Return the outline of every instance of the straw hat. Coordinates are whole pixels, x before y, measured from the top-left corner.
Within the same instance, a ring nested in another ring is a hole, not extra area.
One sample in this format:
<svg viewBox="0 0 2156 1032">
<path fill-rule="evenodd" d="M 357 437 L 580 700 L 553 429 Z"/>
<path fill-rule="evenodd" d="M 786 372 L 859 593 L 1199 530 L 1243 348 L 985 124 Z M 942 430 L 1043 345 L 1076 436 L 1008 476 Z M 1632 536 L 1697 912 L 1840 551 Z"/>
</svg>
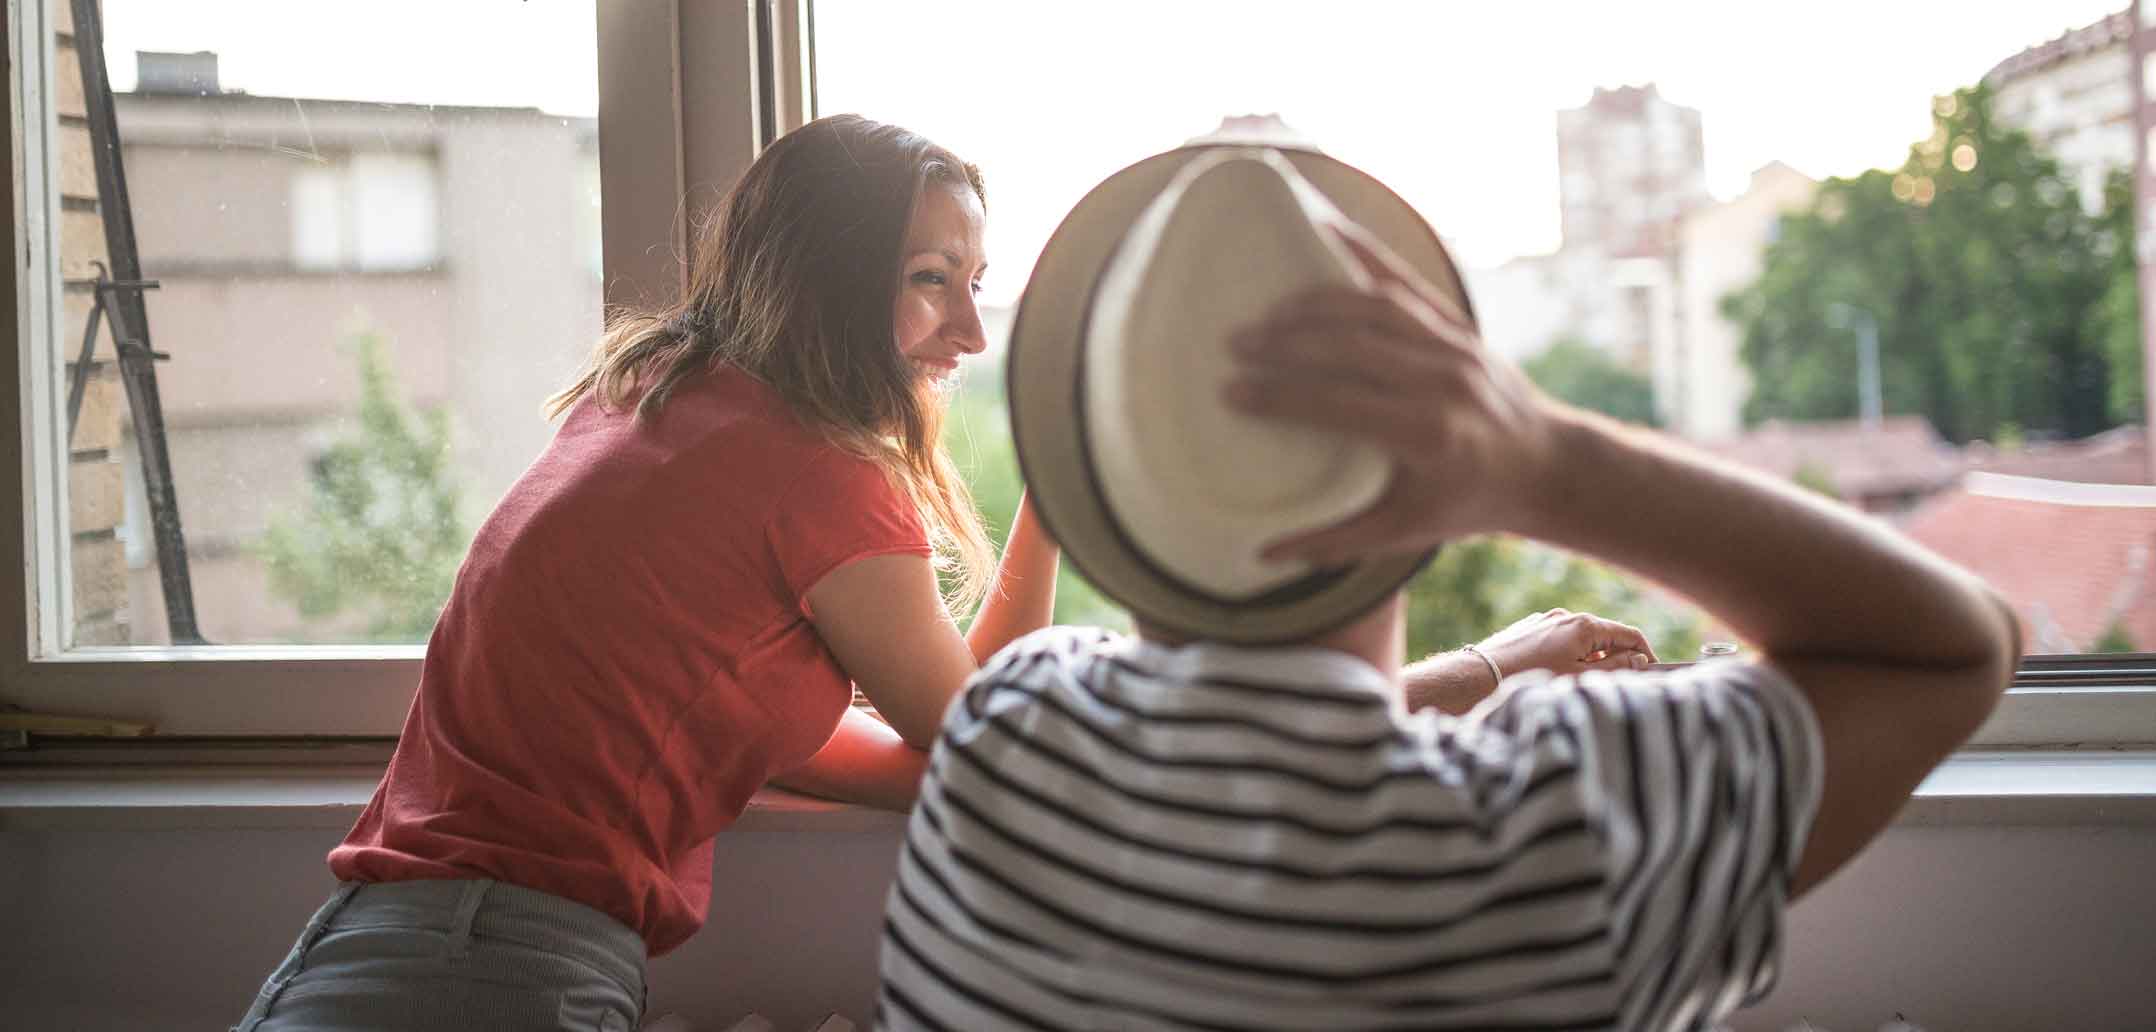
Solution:
<svg viewBox="0 0 2156 1032">
<path fill-rule="evenodd" d="M 1386 556 L 1328 569 L 1258 558 L 1260 548 L 1287 535 L 1340 522 L 1375 504 L 1387 487 L 1391 463 L 1378 446 L 1350 436 L 1256 420 L 1226 407 L 1220 392 L 1234 370 L 1226 338 L 1291 295 L 1321 284 L 1363 284 L 1368 276 L 1329 227 L 1352 224 L 1380 241 L 1469 310 L 1461 278 L 1434 232 L 1408 204 L 1367 174 L 1300 143 L 1245 135 L 1200 140 L 1129 166 L 1095 187 L 1067 216 L 1041 255 L 1018 307 L 1006 361 L 1015 444 L 1032 503 L 1067 555 L 1092 584 L 1145 621 L 1194 638 L 1252 644 L 1301 640 L 1349 622 L 1396 591 L 1430 555 Z"/>
</svg>

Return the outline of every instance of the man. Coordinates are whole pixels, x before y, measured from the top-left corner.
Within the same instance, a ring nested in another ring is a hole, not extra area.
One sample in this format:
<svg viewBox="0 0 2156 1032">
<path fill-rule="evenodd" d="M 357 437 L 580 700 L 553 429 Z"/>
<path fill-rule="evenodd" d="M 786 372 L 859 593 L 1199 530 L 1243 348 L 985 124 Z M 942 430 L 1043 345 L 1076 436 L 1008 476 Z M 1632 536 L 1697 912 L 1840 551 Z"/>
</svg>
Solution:
<svg viewBox="0 0 2156 1032">
<path fill-rule="evenodd" d="M 880 1019 L 892 1028 L 1705 1028 L 1773 986 L 1783 908 L 1853 856 L 1990 712 L 2020 651 L 2010 611 L 1974 579 L 1856 513 L 1542 397 L 1515 369 L 1482 351 L 1459 277 L 1430 228 L 1376 181 L 1316 152 L 1198 145 L 1155 157 L 1114 176 L 1081 201 L 1042 256 L 1018 316 L 1010 359 L 1013 426 L 1032 499 L 1074 563 L 1137 618 L 1138 638 L 1055 628 L 1017 642 L 983 669 L 945 718 L 888 906 Z M 1620 564 L 1690 598 L 1752 643 L 1758 657 L 1673 670 L 1518 674 L 1461 718 L 1412 705 L 1401 683 L 1402 584 L 1443 540 L 1492 531 L 1524 535 Z"/>
</svg>

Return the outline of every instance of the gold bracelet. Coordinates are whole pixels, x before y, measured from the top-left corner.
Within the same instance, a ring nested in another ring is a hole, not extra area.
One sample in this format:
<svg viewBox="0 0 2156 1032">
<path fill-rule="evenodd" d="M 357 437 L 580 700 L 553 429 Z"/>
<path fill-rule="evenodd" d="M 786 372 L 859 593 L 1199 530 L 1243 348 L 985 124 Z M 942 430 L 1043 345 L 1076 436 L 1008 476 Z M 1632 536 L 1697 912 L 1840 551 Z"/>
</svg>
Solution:
<svg viewBox="0 0 2156 1032">
<path fill-rule="evenodd" d="M 1502 674 L 1499 667 L 1493 659 L 1473 644 L 1462 645 L 1460 650 L 1474 655 L 1481 659 L 1488 667 L 1493 677 L 1493 688 L 1502 683 Z"/>
</svg>

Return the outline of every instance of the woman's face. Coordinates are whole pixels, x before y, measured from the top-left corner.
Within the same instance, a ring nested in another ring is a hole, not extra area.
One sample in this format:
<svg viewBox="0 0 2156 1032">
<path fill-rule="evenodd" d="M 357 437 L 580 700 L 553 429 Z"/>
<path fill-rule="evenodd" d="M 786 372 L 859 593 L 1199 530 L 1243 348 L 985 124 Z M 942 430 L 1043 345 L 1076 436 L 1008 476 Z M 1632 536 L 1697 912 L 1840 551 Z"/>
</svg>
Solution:
<svg viewBox="0 0 2156 1032">
<path fill-rule="evenodd" d="M 983 250 L 984 210 L 971 188 L 961 184 L 931 183 L 924 186 L 902 249 L 901 278 L 894 315 L 897 350 L 928 378 L 942 382 L 955 374 L 961 356 L 981 353 L 987 344 L 977 304 L 977 293 L 986 262 Z"/>
</svg>

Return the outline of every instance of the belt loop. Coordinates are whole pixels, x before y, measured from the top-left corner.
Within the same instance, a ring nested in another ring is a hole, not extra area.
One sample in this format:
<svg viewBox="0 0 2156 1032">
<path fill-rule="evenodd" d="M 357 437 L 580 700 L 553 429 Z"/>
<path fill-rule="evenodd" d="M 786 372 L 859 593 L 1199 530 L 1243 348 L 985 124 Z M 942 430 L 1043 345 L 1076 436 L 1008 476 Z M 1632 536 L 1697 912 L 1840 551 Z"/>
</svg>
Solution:
<svg viewBox="0 0 2156 1032">
<path fill-rule="evenodd" d="M 448 957 L 460 958 L 468 956 L 475 914 L 487 892 L 495 883 L 490 879 L 474 879 L 465 882 L 453 917 L 445 952 Z"/>
</svg>

